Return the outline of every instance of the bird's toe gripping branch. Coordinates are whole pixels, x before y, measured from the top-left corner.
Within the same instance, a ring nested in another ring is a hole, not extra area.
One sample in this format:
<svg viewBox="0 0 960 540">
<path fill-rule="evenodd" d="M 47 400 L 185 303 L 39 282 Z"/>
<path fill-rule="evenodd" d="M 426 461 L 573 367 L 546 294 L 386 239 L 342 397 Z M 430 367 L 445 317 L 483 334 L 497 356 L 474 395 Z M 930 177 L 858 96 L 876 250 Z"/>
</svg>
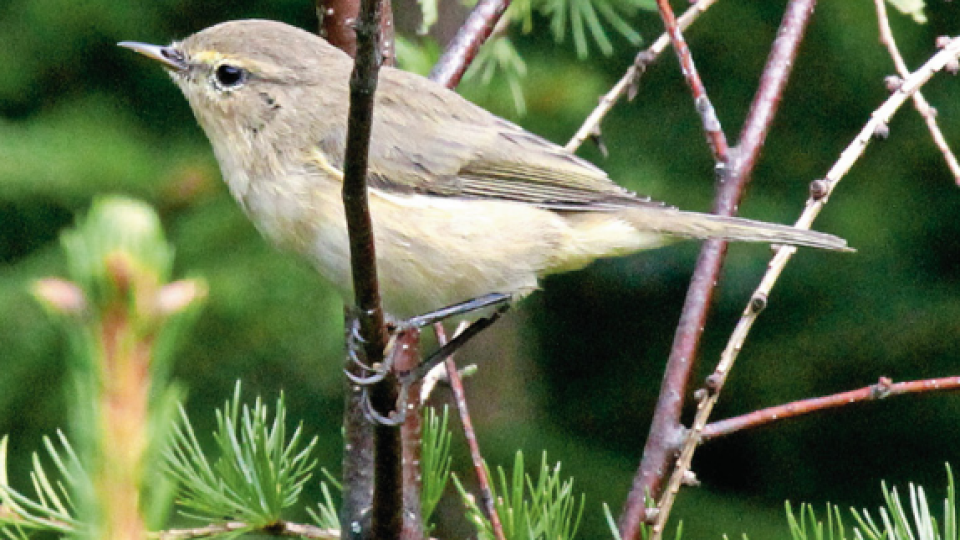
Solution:
<svg viewBox="0 0 960 540">
<path fill-rule="evenodd" d="M 395 346 L 403 332 L 424 327 L 444 320 L 491 307 L 496 308 L 491 314 L 475 320 L 460 333 L 429 356 L 414 369 L 396 373 L 400 386 L 398 404 L 405 402 L 410 385 L 421 379 L 434 367 L 444 361 L 461 348 L 474 337 L 493 324 L 510 306 L 511 295 L 499 293 L 494 293 L 450 306 L 391 325 L 390 339 L 384 354 L 384 363 L 380 365 L 368 365 L 360 359 L 364 341 L 359 332 L 359 318 L 350 316 L 348 334 L 348 356 L 351 362 L 360 368 L 362 375 L 357 375 L 345 369 L 345 374 L 350 381 L 361 388 L 361 406 L 364 414 L 371 423 L 383 425 L 398 425 L 404 422 L 404 408 L 397 406 L 398 413 L 384 416 L 371 405 L 369 387 L 382 382 L 393 369 L 395 356 L 400 348 Z"/>
</svg>

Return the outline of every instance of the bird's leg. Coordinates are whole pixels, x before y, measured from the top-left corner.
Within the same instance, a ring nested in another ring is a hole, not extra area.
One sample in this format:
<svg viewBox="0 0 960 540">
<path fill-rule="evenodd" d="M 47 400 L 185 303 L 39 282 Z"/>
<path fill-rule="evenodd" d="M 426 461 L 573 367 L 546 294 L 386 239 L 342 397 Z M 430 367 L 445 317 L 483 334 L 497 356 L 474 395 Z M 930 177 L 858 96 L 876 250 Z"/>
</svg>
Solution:
<svg viewBox="0 0 960 540">
<path fill-rule="evenodd" d="M 422 328 L 443 320 L 493 306 L 497 306 L 497 310 L 493 316 L 479 319 L 470 325 L 463 333 L 468 335 L 464 340 L 453 340 L 428 358 L 428 362 L 436 358 L 434 366 L 464 345 L 467 341 L 492 323 L 503 312 L 508 309 L 511 296 L 503 293 L 492 293 L 402 321 L 391 323 L 391 335 L 388 353 L 397 333 L 407 328 Z M 358 353 L 364 341 L 359 332 L 360 324 L 357 315 L 351 315 L 349 319 L 348 342 L 348 355 L 353 363 L 371 376 L 360 376 L 344 371 L 350 381 L 357 385 L 368 386 L 382 381 L 391 366 L 391 354 L 384 353 L 385 365 L 379 366 L 370 366 L 361 361 Z M 415 379 L 423 376 L 426 372 L 416 368 L 415 372 L 419 374 Z M 479 328 L 472 328 L 479 324 Z"/>
<path fill-rule="evenodd" d="M 476 320 L 471 323 L 461 332 L 429 356 L 414 369 L 397 375 L 402 385 L 407 385 L 422 378 L 434 367 L 445 360 L 460 349 L 471 339 L 493 324 L 505 312 L 509 309 L 510 305 L 504 301 L 500 301 L 496 311 L 490 315 Z M 483 306 L 494 305 L 494 303 L 489 303 Z"/>
<path fill-rule="evenodd" d="M 465 329 L 428 357 L 414 369 L 404 372 L 398 373 L 400 387 L 396 410 L 397 414 L 386 417 L 378 413 L 371 403 L 368 389 L 369 385 L 363 385 L 361 401 L 361 408 L 366 418 L 373 423 L 388 426 L 398 426 L 404 422 L 406 409 L 401 405 L 405 404 L 410 385 L 423 378 L 432 368 L 441 363 L 461 348 L 471 339 L 493 324 L 510 307 L 509 303 L 501 302 L 496 311 L 490 315 L 476 320 L 469 325 Z M 385 357 L 385 364 L 392 365 L 392 352 Z M 396 338 L 391 338 L 392 343 Z"/>
<path fill-rule="evenodd" d="M 351 317 L 348 332 L 348 355 L 352 363 L 371 375 L 359 376 L 345 369 L 345 374 L 352 383 L 362 387 L 361 408 L 365 417 L 373 423 L 388 426 L 401 425 L 404 420 L 404 409 L 402 405 L 412 383 L 422 378 L 435 366 L 444 361 L 467 343 L 471 339 L 490 326 L 510 307 L 511 295 L 494 293 L 453 305 L 399 322 L 390 323 L 390 339 L 384 354 L 383 365 L 370 366 L 360 360 L 359 354 L 364 340 L 359 334 L 359 318 Z M 400 385 L 400 400 L 398 401 L 397 414 L 386 417 L 376 411 L 370 402 L 369 387 L 384 380 L 392 368 L 396 351 L 395 345 L 399 336 L 406 330 L 419 329 L 451 317 L 457 316 L 483 309 L 495 306 L 495 311 L 490 315 L 478 319 L 466 327 L 463 331 L 430 355 L 414 369 L 398 373 Z"/>
<path fill-rule="evenodd" d="M 384 352 L 385 379 L 380 385 L 389 385 L 395 388 L 395 404 L 388 415 L 381 412 L 383 406 L 377 407 L 372 403 L 374 391 L 378 388 L 385 389 L 377 386 L 360 385 L 360 409 L 368 421 L 375 424 L 387 426 L 394 426 L 402 424 L 406 419 L 407 399 L 410 385 L 400 384 L 395 375 L 411 368 L 419 363 L 419 341 L 420 331 L 415 328 L 409 327 L 401 331 L 392 334 L 386 350 Z M 380 398 L 380 403 L 394 398 Z"/>
<path fill-rule="evenodd" d="M 422 328 L 455 316 L 457 316 L 476 311 L 492 306 L 498 306 L 498 311 L 502 313 L 508 305 L 511 299 L 510 295 L 502 293 L 492 293 L 442 308 L 438 310 L 414 317 L 401 322 L 399 326 L 412 326 L 418 328 Z"/>
</svg>

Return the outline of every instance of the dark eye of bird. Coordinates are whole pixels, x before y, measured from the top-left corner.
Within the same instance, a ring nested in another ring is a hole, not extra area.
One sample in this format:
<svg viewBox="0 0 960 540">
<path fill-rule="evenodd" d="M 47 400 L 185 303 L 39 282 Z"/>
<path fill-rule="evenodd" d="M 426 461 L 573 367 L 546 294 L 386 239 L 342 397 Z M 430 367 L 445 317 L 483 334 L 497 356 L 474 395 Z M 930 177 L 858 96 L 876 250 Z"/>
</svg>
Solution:
<svg viewBox="0 0 960 540">
<path fill-rule="evenodd" d="M 222 64 L 216 68 L 215 75 L 217 84 L 226 90 L 240 86 L 246 79 L 246 72 L 241 68 L 227 64 Z"/>
</svg>

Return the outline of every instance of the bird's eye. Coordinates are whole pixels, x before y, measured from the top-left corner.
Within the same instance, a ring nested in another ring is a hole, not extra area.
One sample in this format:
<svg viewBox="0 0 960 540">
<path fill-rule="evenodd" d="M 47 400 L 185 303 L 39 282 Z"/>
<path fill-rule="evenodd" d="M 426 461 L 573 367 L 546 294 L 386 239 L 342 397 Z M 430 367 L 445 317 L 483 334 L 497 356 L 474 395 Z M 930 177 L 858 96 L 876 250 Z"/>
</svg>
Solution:
<svg viewBox="0 0 960 540">
<path fill-rule="evenodd" d="M 227 64 L 222 64 L 215 69 L 215 79 L 218 86 L 223 89 L 233 89 L 242 85 L 245 81 L 248 73 L 243 69 L 233 65 Z"/>
</svg>

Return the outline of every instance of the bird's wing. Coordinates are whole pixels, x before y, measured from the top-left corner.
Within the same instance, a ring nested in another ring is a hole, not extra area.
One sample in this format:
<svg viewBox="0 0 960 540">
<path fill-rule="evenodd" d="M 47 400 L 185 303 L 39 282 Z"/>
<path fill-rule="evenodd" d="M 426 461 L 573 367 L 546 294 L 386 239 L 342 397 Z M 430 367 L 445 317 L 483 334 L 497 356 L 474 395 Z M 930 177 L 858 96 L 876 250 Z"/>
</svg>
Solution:
<svg viewBox="0 0 960 540">
<path fill-rule="evenodd" d="M 612 182 L 602 170 L 556 145 L 484 110 L 452 92 L 411 74 L 392 70 L 382 72 L 369 158 L 371 186 L 391 192 L 418 193 L 450 197 L 507 200 L 522 202 L 556 210 L 599 211 L 638 206 L 661 206 L 661 204 L 638 196 Z M 403 105 L 390 103 L 391 96 L 417 96 L 405 99 Z M 418 118 L 416 128 L 411 126 L 411 118 Z"/>
</svg>

